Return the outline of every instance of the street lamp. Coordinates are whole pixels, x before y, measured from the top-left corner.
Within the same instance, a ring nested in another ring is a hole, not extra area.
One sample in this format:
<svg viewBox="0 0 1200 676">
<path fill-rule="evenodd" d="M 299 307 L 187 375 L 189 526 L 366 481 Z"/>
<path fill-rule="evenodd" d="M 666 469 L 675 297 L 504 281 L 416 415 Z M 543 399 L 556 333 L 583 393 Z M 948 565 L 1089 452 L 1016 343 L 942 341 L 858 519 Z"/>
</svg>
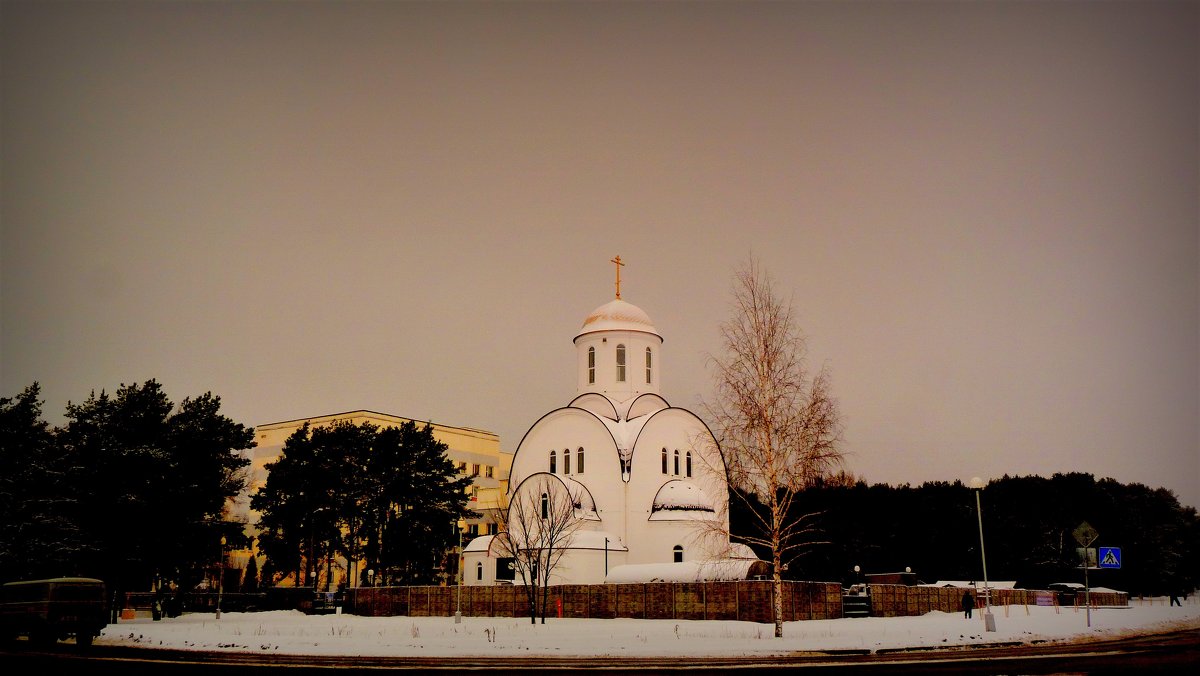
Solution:
<svg viewBox="0 0 1200 676">
<path fill-rule="evenodd" d="M 221 606 L 223 591 L 223 583 L 225 563 L 224 552 L 227 540 L 225 536 L 220 537 L 220 555 L 219 559 L 220 565 L 218 583 L 218 595 L 216 607 L 215 618 L 219 620 L 221 617 Z"/>
<path fill-rule="evenodd" d="M 975 492 L 980 538 L 981 556 L 983 572 L 985 609 L 984 613 L 985 631 L 996 631 L 995 619 L 990 610 L 990 593 L 987 573 L 981 510 L 980 494 L 985 485 L 981 477 L 973 477 L 968 484 Z"/>
<path fill-rule="evenodd" d="M 461 599 L 463 579 L 463 570 L 462 529 L 463 523 L 456 523 L 458 533 L 457 570 L 458 583 L 457 584 L 457 606 L 455 616 L 455 623 L 460 624 L 462 620 L 461 607 Z"/>
</svg>

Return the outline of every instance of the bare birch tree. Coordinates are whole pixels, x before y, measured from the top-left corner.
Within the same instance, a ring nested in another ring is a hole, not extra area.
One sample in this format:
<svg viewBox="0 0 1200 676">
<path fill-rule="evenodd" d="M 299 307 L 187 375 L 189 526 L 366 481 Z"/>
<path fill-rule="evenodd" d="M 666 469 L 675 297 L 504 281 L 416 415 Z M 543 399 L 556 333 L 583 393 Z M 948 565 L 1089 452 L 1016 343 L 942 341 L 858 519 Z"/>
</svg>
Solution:
<svg viewBox="0 0 1200 676">
<path fill-rule="evenodd" d="M 495 517 L 500 529 L 493 542 L 496 553 L 512 558 L 516 576 L 524 581 L 531 622 L 535 624 L 538 615 L 545 624 L 549 582 L 554 571 L 582 522 L 575 513 L 579 506 L 562 481 L 550 474 L 538 473 L 526 479 L 514 490 L 507 503 L 498 510 Z"/>
<path fill-rule="evenodd" d="M 733 539 L 771 551 L 775 637 L 783 636 L 782 572 L 805 547 L 815 544 L 812 515 L 794 515 L 793 502 L 798 493 L 842 466 L 841 425 L 837 404 L 831 393 L 829 371 L 824 367 L 812 374 L 806 365 L 807 344 L 794 319 L 791 305 L 778 298 L 767 275 L 753 258 L 736 270 L 733 285 L 732 316 L 720 326 L 724 353 L 709 359 L 714 372 L 714 400 L 704 403 L 724 462 L 732 500 L 742 500 L 752 521 L 752 532 L 733 535 Z"/>
</svg>

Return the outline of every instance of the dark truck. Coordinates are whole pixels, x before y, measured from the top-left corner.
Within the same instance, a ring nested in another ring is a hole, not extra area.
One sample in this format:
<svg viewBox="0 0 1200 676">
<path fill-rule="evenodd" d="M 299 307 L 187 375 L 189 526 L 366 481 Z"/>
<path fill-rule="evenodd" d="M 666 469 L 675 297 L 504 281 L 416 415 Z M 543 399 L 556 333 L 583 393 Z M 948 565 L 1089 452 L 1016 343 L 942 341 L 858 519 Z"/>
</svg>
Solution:
<svg viewBox="0 0 1200 676">
<path fill-rule="evenodd" d="M 73 636 L 80 649 L 87 649 L 108 623 L 105 588 L 103 581 L 91 578 L 73 577 L 11 582 L 0 585 L 0 638 L 11 640 L 20 635 L 27 635 L 34 644 L 46 645 Z"/>
</svg>

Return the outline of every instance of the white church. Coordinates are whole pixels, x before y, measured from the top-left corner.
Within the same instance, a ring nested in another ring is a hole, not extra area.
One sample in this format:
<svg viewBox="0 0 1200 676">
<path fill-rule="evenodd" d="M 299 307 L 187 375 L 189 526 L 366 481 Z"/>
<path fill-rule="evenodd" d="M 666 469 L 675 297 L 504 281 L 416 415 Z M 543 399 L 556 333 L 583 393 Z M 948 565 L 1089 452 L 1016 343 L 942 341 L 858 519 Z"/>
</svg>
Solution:
<svg viewBox="0 0 1200 676">
<path fill-rule="evenodd" d="M 549 584 L 594 584 L 606 582 L 695 581 L 714 579 L 743 579 L 766 568 L 745 545 L 731 544 L 728 535 L 727 486 L 721 458 L 711 431 L 695 413 L 671 406 L 661 394 L 663 338 L 644 310 L 620 298 L 620 261 L 617 257 L 616 298 L 589 313 L 575 337 L 577 394 L 566 406 L 549 411 L 530 427 L 514 452 L 506 499 L 512 513 L 518 504 L 541 504 L 543 520 L 554 500 L 569 501 L 567 520 L 574 522 L 552 543 L 562 556 L 551 569 Z M 523 584 L 523 574 L 498 535 L 487 535 L 472 540 L 463 551 L 463 582 L 468 585 Z M 509 529 L 526 527 L 511 516 Z"/>
</svg>

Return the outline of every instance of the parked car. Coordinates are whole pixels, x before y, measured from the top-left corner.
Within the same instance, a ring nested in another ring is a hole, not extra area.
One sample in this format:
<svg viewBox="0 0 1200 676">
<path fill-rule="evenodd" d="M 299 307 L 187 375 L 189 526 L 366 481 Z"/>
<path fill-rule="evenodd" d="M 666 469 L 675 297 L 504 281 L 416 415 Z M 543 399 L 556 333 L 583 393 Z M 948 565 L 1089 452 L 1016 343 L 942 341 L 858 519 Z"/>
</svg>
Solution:
<svg viewBox="0 0 1200 676">
<path fill-rule="evenodd" d="M 34 643 L 47 644 L 73 636 L 81 649 L 87 649 L 108 623 L 105 588 L 103 581 L 91 578 L 63 577 L 47 579 L 11 582 L 0 585 L 0 632 L 6 640 L 25 634 Z"/>
<path fill-rule="evenodd" d="M 1074 605 L 1078 594 L 1082 594 L 1085 588 L 1081 583 L 1065 582 L 1058 583 L 1051 583 L 1047 585 L 1047 590 L 1055 592 L 1057 596 L 1057 601 L 1059 606 Z"/>
</svg>

